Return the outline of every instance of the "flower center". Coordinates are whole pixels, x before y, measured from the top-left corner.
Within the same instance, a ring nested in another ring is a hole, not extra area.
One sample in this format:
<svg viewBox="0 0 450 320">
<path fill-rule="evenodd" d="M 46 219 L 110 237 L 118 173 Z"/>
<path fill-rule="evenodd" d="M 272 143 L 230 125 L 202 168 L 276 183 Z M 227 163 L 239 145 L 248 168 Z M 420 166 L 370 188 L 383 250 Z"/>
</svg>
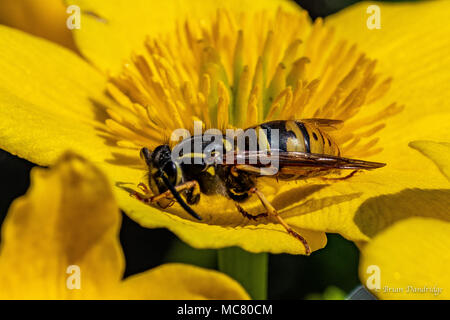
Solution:
<svg viewBox="0 0 450 320">
<path fill-rule="evenodd" d="M 400 112 L 404 108 L 394 103 L 372 115 L 364 117 L 358 116 L 359 111 L 385 95 L 390 86 L 391 79 L 381 77 L 374 72 L 376 63 L 347 41 L 335 39 L 333 29 L 325 27 L 321 18 L 310 24 L 306 11 L 295 14 L 279 10 L 273 14 L 266 12 L 236 15 L 226 10 L 218 10 L 216 16 L 207 21 L 188 21 L 177 25 L 174 33 L 162 37 L 146 39 L 143 50 L 135 53 L 119 75 L 112 76 L 106 90 L 119 103 L 107 109 L 110 119 L 105 121 L 119 146 L 138 149 L 145 146 L 152 149 L 161 144 L 178 128 L 193 129 L 194 121 L 202 121 L 205 128 L 246 128 L 267 120 L 284 119 L 325 118 L 343 120 L 346 125 L 334 135 L 344 156 L 368 157 L 381 151 L 377 144 L 376 132 L 384 128 L 386 119 Z"/>
</svg>

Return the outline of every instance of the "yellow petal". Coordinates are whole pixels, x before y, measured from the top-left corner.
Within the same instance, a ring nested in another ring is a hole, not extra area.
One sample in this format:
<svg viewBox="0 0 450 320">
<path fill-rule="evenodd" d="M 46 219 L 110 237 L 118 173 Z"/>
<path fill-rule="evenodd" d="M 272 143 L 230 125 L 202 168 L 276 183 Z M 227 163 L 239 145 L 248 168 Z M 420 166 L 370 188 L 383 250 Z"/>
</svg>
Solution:
<svg viewBox="0 0 450 320">
<path fill-rule="evenodd" d="M 70 16 L 66 13 L 66 8 L 61 0 L 42 0 L 38 1 L 34 0 L 0 0 L 0 24 L 7 25 L 50 40 L 72 49 L 76 49 L 70 30 L 67 28 L 66 21 Z"/>
<path fill-rule="evenodd" d="M 274 200 L 290 223 L 300 228 L 320 231 L 339 232 L 349 239 L 363 241 L 380 230 L 380 226 L 386 226 L 404 216 L 385 217 L 376 216 L 376 223 L 365 219 L 376 215 L 373 209 L 378 200 L 372 198 L 385 194 L 397 194 L 403 198 L 402 189 L 410 188 L 440 189 L 447 184 L 435 167 L 422 168 L 423 158 L 408 147 L 408 142 L 416 138 L 445 137 L 449 132 L 450 115 L 448 110 L 436 107 L 444 104 L 439 95 L 428 96 L 429 89 L 444 91 L 430 86 L 435 86 L 437 82 L 427 80 L 431 77 L 445 78 L 438 84 L 445 85 L 448 73 L 435 69 L 430 70 L 424 67 L 429 66 L 428 52 L 415 53 L 408 63 L 383 61 L 393 55 L 377 56 L 378 41 L 369 42 L 372 46 L 366 45 L 366 39 L 362 36 L 358 45 L 366 51 L 369 56 L 379 58 L 379 65 L 383 66 L 382 73 L 388 76 L 394 75 L 394 86 L 387 96 L 362 112 L 360 116 L 365 116 L 395 101 L 401 104 L 407 103 L 407 108 L 399 119 L 388 123 L 388 128 L 382 132 L 379 145 L 385 149 L 375 160 L 388 163 L 388 167 L 364 174 L 348 181 L 340 182 L 321 188 L 323 184 L 313 181 L 312 183 L 320 189 L 312 196 L 295 203 L 283 201 L 286 196 L 281 194 L 281 200 Z M 221 235 L 215 231 L 203 233 L 191 232 L 184 226 L 179 226 L 177 221 L 159 222 L 160 218 L 149 214 L 150 208 L 145 209 L 129 200 L 125 194 L 119 197 L 122 206 L 130 208 L 129 215 L 146 227 L 154 227 L 163 224 L 176 233 L 184 240 L 197 247 L 210 246 L 212 242 L 221 247 Z M 206 217 L 211 212 L 223 212 L 228 218 L 216 217 L 208 221 L 210 229 L 217 228 L 222 231 L 225 225 L 238 226 L 241 220 L 232 209 L 223 209 L 223 200 L 215 206 L 199 209 Z M 93 41 L 81 30 L 77 36 L 80 46 L 94 55 L 95 50 L 104 45 Z M 98 4 L 86 8 L 102 17 L 111 16 L 115 9 Z M 419 35 L 407 43 L 402 42 L 402 46 L 413 45 L 426 49 L 429 39 Z M 131 8 L 120 7 L 120 12 L 131 12 L 124 14 L 116 13 L 112 19 L 131 19 L 122 16 L 136 17 Z M 298 189 L 289 185 L 286 190 L 300 199 L 304 189 L 308 190 L 308 185 L 301 185 Z M 343 38 L 353 40 L 346 32 L 347 18 L 336 26 L 337 31 L 342 30 Z M 446 41 L 441 41 L 440 53 L 446 62 L 449 47 Z M 117 50 L 121 59 L 125 59 L 132 48 L 130 44 L 130 48 L 122 47 Z M 419 79 L 410 80 L 411 68 L 415 71 L 419 70 L 422 82 L 428 82 L 417 84 Z M 98 55 L 100 62 L 96 62 L 102 68 L 106 67 L 106 46 L 103 53 Z M 396 16 L 409 17 L 409 5 L 401 12 L 395 11 Z M 253 251 L 260 251 L 248 240 L 245 249 Z M 413 23 L 418 26 L 424 23 L 416 21 L 427 18 L 418 15 Z M 155 8 L 155 12 L 172 12 L 167 8 Z M 137 31 L 139 38 L 143 37 L 142 30 L 151 30 L 150 26 Z M 413 92 L 415 99 L 411 105 L 411 87 L 417 89 Z M 434 39 L 438 42 L 442 34 L 438 31 Z M 399 57 L 406 51 L 402 48 L 396 52 Z M 102 21 L 96 18 L 95 24 L 100 28 Z M 122 29 L 134 30 L 129 23 Z M 108 24 L 104 24 L 102 32 L 107 33 Z M 426 90 L 420 91 L 418 86 L 428 86 Z M 195 2 L 190 12 L 197 12 Z M 207 9 L 201 9 L 198 13 L 207 14 Z M 121 37 L 119 32 L 115 32 L 113 37 Z M 194 226 L 206 227 L 193 221 Z M 432 104 L 427 110 L 421 106 Z M 404 69 L 401 73 L 396 73 L 400 67 Z M 147 6 L 141 8 L 143 13 L 147 10 Z M 423 214 L 432 214 L 432 209 Z M 88 5 L 79 1 L 80 6 Z M 418 112 L 422 112 L 421 117 L 417 117 Z M 329 22 L 334 24 L 333 17 Z M 227 236 L 228 241 L 234 238 Z M 383 6 L 382 13 L 387 10 Z M 252 239 L 245 235 L 244 239 Z M 417 167 L 422 167 L 418 173 Z M 431 71 L 426 74 L 423 70 Z M 140 40 L 136 39 L 137 46 Z"/>
<path fill-rule="evenodd" d="M 33 169 L 31 176 L 32 183 L 27 195 L 14 202 L 3 225 L 0 258 L 0 298 L 5 299 L 249 299 L 248 295 L 238 282 L 219 272 L 181 264 L 168 264 L 133 276 L 123 281 L 124 258 L 119 242 L 120 214 L 108 181 L 104 175 L 90 163 L 73 153 L 66 153 L 51 170 L 38 168 Z M 68 284 L 79 288 L 69 289 Z"/>
<path fill-rule="evenodd" d="M 70 147 L 82 153 L 100 165 L 118 188 L 116 192 L 120 206 L 134 219 L 146 227 L 167 227 L 195 247 L 220 247 L 238 245 L 254 252 L 268 251 L 277 252 L 302 253 L 303 248 L 278 225 L 266 220 L 254 223 L 248 221 L 238 214 L 232 204 L 218 199 L 205 197 L 199 213 L 205 218 L 202 223 L 192 221 L 175 205 L 173 209 L 177 215 L 166 213 L 142 204 L 131 198 L 123 187 L 132 188 L 143 178 L 146 169 L 138 162 L 136 150 L 123 150 L 109 145 L 100 137 L 102 124 L 93 120 L 102 118 L 102 114 L 94 112 L 92 96 L 103 104 L 108 104 L 101 94 L 104 87 L 101 77 L 78 60 L 59 49 L 49 48 L 47 44 L 11 31 L 4 31 L 6 47 L 12 47 L 5 59 L 16 67 L 8 69 L 14 76 L 14 81 L 8 82 L 6 76 L 0 81 L 5 88 L 0 91 L 0 105 L 8 108 L 1 108 L 0 126 L 2 133 L 0 147 L 40 164 L 51 164 L 65 147 Z M 429 115 L 415 118 L 413 122 L 409 116 L 391 125 L 382 134 L 380 144 L 386 150 L 373 159 L 388 163 L 388 167 L 362 174 L 347 181 L 330 184 L 313 181 L 299 183 L 300 190 L 291 184 L 285 191 L 298 199 L 297 203 L 287 203 L 285 194 L 276 199 L 270 198 L 283 213 L 289 223 L 297 227 L 315 249 L 325 246 L 324 231 L 340 233 L 349 239 L 357 241 L 364 241 L 374 234 L 372 230 L 367 231 L 367 226 L 385 224 L 366 220 L 358 222 L 356 215 L 360 208 L 373 208 L 365 203 L 380 195 L 401 193 L 404 188 L 441 189 L 449 184 L 434 166 L 422 166 L 424 160 L 421 155 L 407 147 L 408 141 L 435 136 L 446 137 L 449 120 L 448 112 L 431 105 Z M 93 50 L 86 47 L 86 55 L 100 66 L 114 63 L 113 59 L 121 59 L 127 52 L 121 51 L 120 44 L 126 49 L 131 42 L 123 42 L 124 34 L 129 27 L 131 18 L 141 23 L 134 15 L 141 11 L 122 3 L 127 23 L 107 23 L 89 13 L 83 21 L 98 25 L 89 30 L 100 30 L 95 39 L 80 36 Z M 115 49 L 121 54 L 109 56 L 109 37 L 120 39 Z M 70 70 L 70 83 L 56 71 L 64 69 Z M 35 52 L 36 60 L 30 58 L 26 52 L 34 53 L 37 46 L 47 55 Z M 19 65 L 29 66 L 30 78 L 26 78 Z M 411 110 L 413 115 L 424 108 L 416 103 Z M 39 73 L 41 67 L 49 70 L 50 78 Z M 432 103 L 440 102 L 436 94 L 429 98 Z M 316 189 L 313 195 L 309 195 L 308 189 L 311 185 Z M 108 35 L 104 34 L 110 26 L 117 27 Z M 86 1 L 86 11 L 91 12 L 96 7 L 89 7 Z M 28 90 L 24 96 L 19 93 L 22 87 Z M 75 68 L 70 67 L 66 61 L 74 62 Z M 445 77 L 446 72 L 439 71 L 439 77 Z M 72 94 L 68 89 L 72 86 L 77 89 Z M 372 111 L 380 107 L 378 102 L 372 107 Z M 60 92 L 65 93 L 66 99 L 59 96 Z M 80 82 L 87 84 L 80 90 Z M 275 194 L 268 188 L 267 195 Z M 29 79 L 39 79 L 31 84 Z M 370 216 L 377 212 L 370 209 Z M 120 13 L 110 17 L 122 17 Z M 26 44 L 33 43 L 32 50 Z M 110 10 L 118 10 L 113 5 Z M 437 76 L 430 72 L 429 77 Z M 106 4 L 103 9 L 108 13 Z M 92 128 L 97 125 L 101 130 Z M 404 87 L 405 93 L 410 87 Z M 62 104 L 66 108 L 57 108 Z M 303 198 L 305 191 L 308 197 Z M 59 100 L 53 101 L 56 96 Z"/>
<path fill-rule="evenodd" d="M 245 0 L 222 1 L 218 0 L 204 0 L 186 1 L 180 0 L 158 1 L 136 0 L 131 3 L 126 0 L 109 1 L 105 0 L 94 1 L 82 0 L 66 0 L 66 4 L 77 4 L 82 10 L 81 29 L 75 31 L 75 40 L 79 49 L 85 57 L 102 70 L 107 71 L 118 71 L 125 59 L 129 58 L 132 52 L 141 47 L 146 36 L 166 33 L 173 29 L 177 20 L 183 21 L 186 16 L 193 19 L 200 19 L 216 13 L 217 8 L 221 7 L 233 9 L 237 11 L 249 11 L 261 8 L 276 10 L 281 4 L 285 9 L 296 10 L 294 3 L 282 0 L 261 0 L 257 1 Z"/>
<path fill-rule="evenodd" d="M 414 141 L 409 144 L 409 146 L 417 150 L 427 157 L 431 159 L 445 176 L 450 180 L 450 143 L 427 141 Z"/>
<path fill-rule="evenodd" d="M 135 299 L 169 299 L 173 300 L 206 299 L 222 300 L 233 299 L 251 299 L 239 283 L 222 273 L 193 266 L 181 264 L 166 264 L 146 272 L 127 278 L 118 289 L 116 298 Z"/>
<path fill-rule="evenodd" d="M 448 267 L 450 263 L 450 223 L 432 219 L 418 218 L 411 218 L 399 222 L 378 235 L 362 250 L 359 270 L 360 278 L 365 285 L 369 279 L 369 284 L 376 284 L 375 277 L 373 269 L 367 269 L 371 266 L 379 266 L 380 275 L 380 289 L 371 291 L 380 299 L 450 299 L 450 277 L 448 273 Z"/>
<path fill-rule="evenodd" d="M 118 233 L 120 225 L 120 213 L 109 186 L 109 182 L 103 174 L 91 164 L 76 155 L 68 153 L 51 170 L 36 168 L 31 172 L 31 186 L 26 196 L 20 198 L 13 203 L 3 225 L 0 258 L 0 294 L 3 299 L 55 299 L 104 297 L 121 279 L 124 267 L 124 260 L 118 239 Z M 81 290 L 68 289 L 67 281 L 75 285 L 80 282 Z M 78 266 L 80 272 L 67 269 L 71 266 Z M 68 276 L 80 274 L 80 281 Z"/>
<path fill-rule="evenodd" d="M 388 167 L 360 174 L 346 181 L 337 182 L 330 185 L 324 184 L 322 188 L 307 198 L 281 211 L 285 217 L 291 217 L 287 221 L 294 225 L 313 230 L 319 230 L 328 232 L 339 233 L 349 240 L 358 241 L 365 241 L 396 221 L 415 215 L 450 220 L 447 212 L 450 205 L 450 193 L 447 180 L 437 172 L 437 168 L 427 171 L 423 162 L 417 163 L 420 169 L 415 172 Z M 421 210 L 412 211 L 416 208 L 421 208 Z"/>
<path fill-rule="evenodd" d="M 449 115 L 450 111 L 446 106 L 450 97 L 450 93 L 447 85 L 450 81 L 450 39 L 448 35 L 450 31 L 450 27 L 447 22 L 447 13 L 450 8 L 450 1 L 420 1 L 416 2 L 361 2 L 327 18 L 325 22 L 336 28 L 337 35 L 353 40 L 359 48 L 372 58 L 377 59 L 377 72 L 393 78 L 392 86 L 387 95 L 365 111 L 370 112 L 395 101 L 405 106 L 405 110 L 399 115 L 390 120 L 386 129 L 381 132 L 387 137 L 381 141 L 384 145 L 395 144 L 400 139 L 415 137 L 409 141 L 423 139 L 440 140 L 444 134 L 446 139 L 450 139 Z M 366 11 L 371 4 L 380 7 L 381 29 L 370 30 L 367 26 L 367 21 L 370 16 Z M 422 122 L 422 126 L 416 126 L 415 122 Z M 440 128 L 435 128 L 435 124 Z"/>
<path fill-rule="evenodd" d="M 361 2 L 327 18 L 326 23 L 335 28 L 337 35 L 353 40 L 369 57 L 377 59 L 377 72 L 393 78 L 391 87 L 385 96 L 371 105 L 363 107 L 357 117 L 361 118 L 375 113 L 393 102 L 405 106 L 404 111 L 389 120 L 386 127 L 377 134 L 379 140 L 378 145 L 384 149 L 375 159 L 402 170 L 416 170 L 421 160 L 418 154 L 414 154 L 407 146 L 410 141 L 419 140 L 450 141 L 450 108 L 445 107 L 450 97 L 447 85 L 450 81 L 450 39 L 447 35 L 450 30 L 445 18 L 450 6 L 449 1 L 421 1 L 419 2 L 386 3 L 378 2 Z M 366 25 L 370 15 L 366 11 L 371 4 L 379 7 L 381 16 L 381 29 L 370 30 Z M 436 179 L 431 174 L 428 179 Z"/>
<path fill-rule="evenodd" d="M 4 26 L 0 26 L 0 66 L 0 144 L 0 148 L 41 165 L 53 164 L 65 149 L 71 149 L 85 155 L 89 155 L 95 159 L 106 159 L 111 153 L 103 138 L 99 136 L 103 125 L 99 122 L 104 116 L 104 111 L 98 106 L 110 103 L 103 95 L 105 80 L 102 76 L 78 56 L 70 51 L 54 44 Z"/>
<path fill-rule="evenodd" d="M 377 145 L 385 149 L 371 160 L 388 163 L 386 167 L 362 174 L 347 181 L 338 182 L 323 188 L 291 209 L 286 209 L 286 215 L 298 215 L 290 219 L 291 223 L 310 229 L 341 233 L 344 237 L 357 241 L 364 241 L 392 223 L 410 215 L 410 209 L 418 206 L 423 209 L 414 214 L 428 217 L 445 218 L 448 205 L 448 183 L 436 167 L 427 165 L 422 157 L 407 146 L 410 141 L 421 139 L 450 140 L 450 109 L 445 107 L 450 97 L 450 92 L 447 88 L 450 78 L 450 39 L 446 36 L 449 31 L 445 18 L 450 2 L 446 1 L 424 2 L 412 3 L 377 3 L 364 2 L 350 7 L 326 19 L 326 23 L 334 27 L 338 36 L 355 42 L 369 57 L 377 59 L 377 71 L 384 75 L 393 77 L 393 84 L 385 97 L 361 109 L 356 119 L 373 114 L 395 101 L 399 104 L 405 104 L 405 110 L 387 122 L 387 127 L 376 134 L 380 141 Z M 381 30 L 369 30 L 365 24 L 369 16 L 366 12 L 367 7 L 374 4 L 381 8 Z M 378 208 L 389 208 L 384 211 Z"/>
</svg>

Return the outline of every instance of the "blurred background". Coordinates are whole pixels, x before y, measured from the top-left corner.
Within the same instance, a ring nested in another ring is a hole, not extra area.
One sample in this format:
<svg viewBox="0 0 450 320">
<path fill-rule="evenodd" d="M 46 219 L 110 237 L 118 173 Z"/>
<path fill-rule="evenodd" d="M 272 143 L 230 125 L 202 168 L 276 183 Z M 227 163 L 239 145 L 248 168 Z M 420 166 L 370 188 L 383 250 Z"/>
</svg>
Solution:
<svg viewBox="0 0 450 320">
<path fill-rule="evenodd" d="M 269 270 L 268 299 L 344 299 L 359 283 L 357 270 L 359 255 L 358 251 L 354 244 L 335 234 L 328 234 L 328 243 L 325 248 L 313 253 L 310 257 L 287 255 L 288 254 L 269 255 Z M 141 272 L 167 262 L 182 262 L 213 269 L 217 268 L 217 259 L 215 250 L 200 250 L 194 249 L 182 242 L 170 232 L 164 229 L 144 229 L 124 215 L 120 234 L 120 238 L 126 258 L 126 266 L 125 277 Z M 9 207 L 13 200 L 25 193 L 29 185 L 29 173 L 34 164 L 14 156 L 0 149 L 0 223 L 2 223 Z M 319 17 L 325 17 L 359 1 L 353 0 L 296 0 L 298 4 L 308 11 L 312 19 Z"/>
</svg>

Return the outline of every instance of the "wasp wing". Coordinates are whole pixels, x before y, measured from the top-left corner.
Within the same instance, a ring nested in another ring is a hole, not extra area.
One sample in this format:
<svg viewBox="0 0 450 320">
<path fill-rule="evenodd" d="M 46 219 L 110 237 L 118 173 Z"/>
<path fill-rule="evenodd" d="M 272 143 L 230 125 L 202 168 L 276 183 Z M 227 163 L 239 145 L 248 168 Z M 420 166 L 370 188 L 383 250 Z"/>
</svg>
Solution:
<svg viewBox="0 0 450 320">
<path fill-rule="evenodd" d="M 385 163 L 373 162 L 355 159 L 346 158 L 337 156 L 326 155 L 320 154 L 314 154 L 298 152 L 282 152 L 279 156 L 280 166 L 298 166 L 317 167 L 339 169 L 363 169 L 367 170 L 372 169 L 383 167 L 386 165 Z"/>
<path fill-rule="evenodd" d="M 297 120 L 305 123 L 309 123 L 321 129 L 328 130 L 336 130 L 340 129 L 343 125 L 344 122 L 341 120 L 328 119 L 316 118 L 311 118 L 307 119 L 303 119 Z"/>
<path fill-rule="evenodd" d="M 361 169 L 368 170 L 383 167 L 387 164 L 376 162 L 372 162 L 361 160 L 321 154 L 315 154 L 299 152 L 292 152 L 272 150 L 271 152 L 263 151 L 239 151 L 226 153 L 221 160 L 223 165 L 233 166 L 243 164 L 250 165 L 256 167 L 267 167 L 278 164 L 279 168 L 283 168 L 287 167 L 303 169 L 308 168 L 337 169 Z"/>
</svg>

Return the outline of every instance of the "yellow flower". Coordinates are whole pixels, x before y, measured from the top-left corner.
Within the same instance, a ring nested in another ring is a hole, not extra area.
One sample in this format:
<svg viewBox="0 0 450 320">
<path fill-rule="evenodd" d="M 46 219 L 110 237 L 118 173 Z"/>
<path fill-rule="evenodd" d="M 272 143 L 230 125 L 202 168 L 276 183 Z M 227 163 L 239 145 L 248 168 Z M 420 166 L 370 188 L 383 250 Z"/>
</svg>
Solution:
<svg viewBox="0 0 450 320">
<path fill-rule="evenodd" d="M 433 215 L 441 220 L 416 216 L 396 223 L 379 234 L 366 246 L 362 249 L 359 273 L 364 284 L 368 283 L 371 289 L 375 289 L 378 284 L 378 290 L 371 291 L 380 299 L 450 299 L 450 277 L 448 273 L 448 267 L 450 263 L 450 225 L 449 221 L 450 195 L 450 187 L 445 190 L 436 191 L 427 198 L 431 200 L 438 192 L 447 194 L 446 200 L 438 206 L 431 204 L 433 208 L 440 210 Z M 443 174 L 450 182 L 450 144 L 427 141 L 414 141 L 409 145 L 432 160 Z M 421 212 L 429 203 L 425 203 L 420 207 L 398 208 L 402 210 L 409 210 L 408 215 L 422 216 Z M 378 266 L 379 275 L 374 274 L 374 266 Z M 416 190 L 418 195 L 425 190 Z M 433 200 L 440 201 L 438 197 Z"/>
<path fill-rule="evenodd" d="M 448 268 L 450 261 L 450 223 L 441 220 L 419 217 L 415 217 L 400 221 L 379 234 L 362 250 L 360 269 L 360 277 L 364 284 L 368 281 L 375 286 L 377 280 L 374 277 L 374 265 L 379 267 L 379 290 L 370 290 L 380 299 L 450 299 L 450 278 L 448 274 Z"/>
<path fill-rule="evenodd" d="M 441 189 L 447 182 L 435 167 L 425 166 L 423 158 L 408 147 L 409 141 L 423 139 L 448 140 L 450 116 L 446 86 L 450 79 L 450 41 L 445 16 L 450 3 L 446 1 L 396 5 L 375 3 L 381 7 L 382 29 L 368 30 L 366 24 L 368 3 L 361 3 L 323 21 L 310 22 L 306 13 L 292 3 L 284 1 L 171 1 L 150 2 L 145 0 L 127 1 L 79 1 L 67 1 L 82 8 L 81 29 L 74 34 L 79 49 L 90 63 L 55 45 L 6 28 L 0 28 L 1 53 L 0 96 L 0 147 L 38 164 L 47 165 L 54 163 L 63 150 L 70 148 L 86 156 L 104 170 L 115 186 L 114 191 L 120 206 L 130 217 L 149 228 L 166 227 L 195 248 L 219 248 L 237 245 L 251 252 L 304 253 L 304 247 L 278 224 L 270 220 L 248 221 L 237 212 L 231 201 L 219 196 L 204 197 L 195 209 L 204 219 L 195 222 L 177 205 L 165 211 L 145 205 L 130 197 L 128 190 L 144 179 L 145 169 L 139 158 L 139 147 L 153 148 L 164 141 L 173 129 L 183 127 L 190 129 L 194 119 L 201 119 L 207 127 L 247 126 L 272 117 L 288 118 L 325 117 L 345 120 L 344 128 L 335 134 L 346 156 L 388 163 L 385 168 L 359 174 L 347 180 L 334 183 L 311 179 L 294 183 L 278 183 L 268 180 L 259 186 L 290 225 L 306 238 L 313 251 L 326 245 L 325 232 L 336 232 L 353 241 L 364 242 L 398 217 L 394 209 L 387 218 L 376 216 L 379 195 L 398 194 L 416 188 Z M 262 210 L 255 200 L 247 205 L 250 210 Z M 434 216 L 430 208 L 422 214 Z"/>
<path fill-rule="evenodd" d="M 65 153 L 52 169 L 34 168 L 31 174 L 31 187 L 27 194 L 13 203 L 3 224 L 0 257 L 0 299 L 247 299 L 248 295 L 236 281 L 218 272 L 181 264 L 167 264 L 122 280 L 125 260 L 119 242 L 120 213 L 107 178 L 92 164 L 80 157 L 71 153 Z"/>
<path fill-rule="evenodd" d="M 375 265 L 379 267 L 380 275 L 379 290 L 371 290 L 379 299 L 450 299 L 450 278 L 448 274 L 448 268 L 450 261 L 450 223 L 435 219 L 414 217 L 398 222 L 375 237 L 362 251 L 360 269 L 360 277 L 363 283 L 369 282 L 375 284 L 374 271 L 369 267 Z"/>
<path fill-rule="evenodd" d="M 450 181 L 450 143 L 448 142 L 421 141 L 413 141 L 408 145 L 412 148 L 417 150 L 427 157 L 431 159 L 445 177 Z"/>
<path fill-rule="evenodd" d="M 13 0 L 0 0 L 0 23 L 9 26 L 25 31 L 32 34 L 55 42 L 72 49 L 76 49 L 76 47 L 71 32 L 67 27 L 66 22 L 69 16 L 66 12 L 66 8 L 62 0 Z"/>
</svg>

